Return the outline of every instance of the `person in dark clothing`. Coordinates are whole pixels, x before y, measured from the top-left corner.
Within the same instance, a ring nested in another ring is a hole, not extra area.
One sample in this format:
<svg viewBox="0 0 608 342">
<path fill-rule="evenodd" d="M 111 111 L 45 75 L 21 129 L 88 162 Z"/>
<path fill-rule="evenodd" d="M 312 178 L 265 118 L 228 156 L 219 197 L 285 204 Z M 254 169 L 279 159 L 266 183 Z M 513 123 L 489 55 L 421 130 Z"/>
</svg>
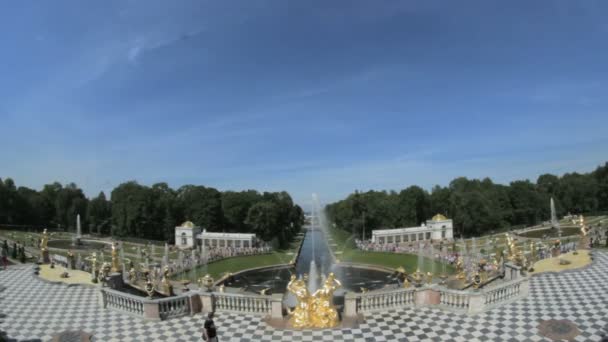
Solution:
<svg viewBox="0 0 608 342">
<path fill-rule="evenodd" d="M 215 324 L 213 320 L 214 313 L 213 312 L 209 312 L 207 318 L 204 323 L 203 336 L 202 334 L 203 340 L 210 342 L 218 342 L 217 332 Z"/>
</svg>

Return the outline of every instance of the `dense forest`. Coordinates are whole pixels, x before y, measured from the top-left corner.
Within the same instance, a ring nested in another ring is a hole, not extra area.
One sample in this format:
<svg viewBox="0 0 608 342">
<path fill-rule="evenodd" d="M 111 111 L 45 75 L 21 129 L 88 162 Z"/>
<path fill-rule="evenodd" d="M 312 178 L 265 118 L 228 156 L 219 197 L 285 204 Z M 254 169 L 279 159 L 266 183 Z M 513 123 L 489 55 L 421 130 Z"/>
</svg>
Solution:
<svg viewBox="0 0 608 342">
<path fill-rule="evenodd" d="M 253 232 L 266 241 L 274 241 L 276 246 L 285 247 L 301 228 L 304 222 L 304 214 L 301 208 L 294 204 L 289 194 L 285 192 L 262 193 L 252 190 L 238 192 L 228 191 L 222 192 L 210 187 L 185 185 L 176 190 L 171 188 L 165 183 L 158 183 L 149 187 L 133 181 L 124 183 L 114 188 L 109 200 L 102 191 L 96 198 L 88 199 L 80 188 L 74 183 L 63 185 L 57 182 L 45 185 L 40 192 L 23 186 L 17 187 L 11 178 L 0 179 L 0 224 L 29 226 L 73 230 L 76 224 L 76 215 L 80 214 L 84 232 L 170 241 L 174 240 L 174 227 L 187 219 L 211 231 L 242 232 Z"/>
<path fill-rule="evenodd" d="M 591 214 L 601 212 L 608 212 L 608 163 L 592 172 L 583 174 L 575 173 L 567 173 L 560 177 L 550 174 L 544 174 L 538 177 L 535 183 L 528 180 L 513 181 L 508 185 L 495 184 L 488 177 L 482 180 L 460 177 L 451 181 L 448 187 L 436 186 L 429 192 L 417 186 L 412 186 L 400 191 L 379 191 L 355 192 L 345 199 L 326 206 L 328 217 L 338 226 L 360 236 L 365 229 L 368 239 L 372 229 L 417 226 L 437 213 L 441 213 L 453 219 L 456 234 L 471 236 L 507 227 L 535 225 L 550 218 L 550 197 L 554 198 L 558 215 L 573 214 Z"/>
</svg>

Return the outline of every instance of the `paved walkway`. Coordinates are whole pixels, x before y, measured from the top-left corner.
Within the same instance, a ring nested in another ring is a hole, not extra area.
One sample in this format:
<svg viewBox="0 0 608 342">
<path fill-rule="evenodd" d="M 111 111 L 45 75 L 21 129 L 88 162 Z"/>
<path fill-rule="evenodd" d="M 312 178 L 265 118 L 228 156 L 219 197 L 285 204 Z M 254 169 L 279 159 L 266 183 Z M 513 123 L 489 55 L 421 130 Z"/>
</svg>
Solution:
<svg viewBox="0 0 608 342">
<path fill-rule="evenodd" d="M 551 341 L 539 335 L 538 326 L 542 320 L 565 319 L 575 324 L 580 332 L 576 341 L 600 341 L 600 333 L 608 332 L 608 252 L 595 252 L 595 262 L 587 269 L 538 275 L 531 280 L 529 297 L 499 308 L 474 316 L 449 313 L 436 308 L 406 309 L 375 314 L 366 317 L 366 322 L 355 329 L 320 331 L 281 331 L 267 327 L 258 317 L 232 314 L 217 314 L 216 322 L 222 341 L 437 341 Z M 9 338 L 49 340 L 52 335 L 60 331 L 81 329 L 94 335 L 95 341 L 200 341 L 201 315 L 159 322 L 150 322 L 98 307 L 96 289 L 78 286 L 55 285 L 43 282 L 33 275 L 32 266 L 12 266 L 8 271 L 0 271 L 0 331 L 4 331 Z"/>
</svg>

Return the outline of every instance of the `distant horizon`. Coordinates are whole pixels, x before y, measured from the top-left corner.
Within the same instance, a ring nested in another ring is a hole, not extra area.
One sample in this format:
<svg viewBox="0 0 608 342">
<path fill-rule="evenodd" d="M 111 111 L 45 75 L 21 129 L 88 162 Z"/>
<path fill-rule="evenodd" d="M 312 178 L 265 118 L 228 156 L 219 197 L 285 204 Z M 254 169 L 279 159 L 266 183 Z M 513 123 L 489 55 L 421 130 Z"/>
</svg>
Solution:
<svg viewBox="0 0 608 342">
<path fill-rule="evenodd" d="M 167 182 L 168 186 L 175 190 L 179 189 L 181 186 L 188 185 L 202 186 L 214 188 L 221 192 L 228 191 L 234 191 L 238 192 L 242 191 L 253 190 L 257 191 L 261 193 L 265 192 L 285 191 L 289 193 L 295 204 L 298 204 L 308 214 L 311 210 L 313 193 L 317 194 L 322 206 L 339 201 L 345 198 L 356 191 L 364 192 L 371 191 L 399 191 L 411 186 L 418 186 L 429 192 L 436 186 L 447 187 L 454 178 L 463 177 L 470 179 L 477 179 L 481 180 L 487 178 L 491 179 L 493 183 L 498 184 L 507 185 L 514 181 L 519 181 L 528 180 L 535 184 L 540 175 L 545 174 L 552 174 L 561 178 L 564 174 L 573 173 L 585 174 L 593 172 L 598 167 L 605 165 L 608 160 L 600 163 L 588 170 L 579 170 L 565 171 L 560 173 L 550 172 L 541 172 L 533 177 L 513 179 L 503 182 L 496 181 L 491 175 L 478 177 L 471 177 L 464 175 L 454 177 L 444 184 L 439 183 L 428 186 L 423 186 L 415 183 L 392 189 L 371 188 L 367 189 L 355 189 L 341 197 L 328 201 L 324 199 L 323 194 L 313 191 L 310 194 L 308 202 L 303 198 L 298 200 L 294 196 L 288 189 L 276 189 L 268 190 L 252 188 L 252 187 L 240 189 L 224 189 L 208 184 L 204 184 L 188 183 L 175 186 Z M 132 179 L 117 184 L 112 188 L 92 192 L 83 188 L 79 183 L 69 181 L 65 182 L 59 182 L 64 186 L 70 183 L 75 183 L 78 187 L 82 189 L 88 199 L 98 196 L 100 192 L 104 192 L 108 200 L 110 199 L 112 190 L 117 186 L 126 182 L 135 181 L 139 184 L 149 187 L 157 183 L 164 183 L 160 181 L 148 184 Z M 24 186 L 39 191 L 47 184 L 51 184 L 56 181 L 45 182 L 41 185 L 36 187 L 21 183 L 16 178 L 9 176 L 0 176 L 0 179 L 4 180 L 8 178 L 12 179 L 17 187 Z"/>
<path fill-rule="evenodd" d="M 491 179 L 499 185 L 522 179 L 534 180 L 542 173 L 589 172 L 606 160 L 608 116 L 608 26 L 605 21 L 608 2 L 446 1 L 320 1 L 197 1 L 160 2 L 112 0 L 90 3 L 61 0 L 43 2 L 23 1 L 4 6 L 0 16 L 0 40 L 5 44 L 0 59 L 0 172 L 33 189 L 54 181 L 77 183 L 90 198 L 132 179 L 146 185 L 163 181 L 175 188 L 185 184 L 207 185 L 222 190 L 288 191 L 296 203 L 310 207 L 310 193 L 317 192 L 322 203 L 331 203 L 356 190 L 398 190 L 415 184 L 429 190 L 460 176 Z"/>
</svg>

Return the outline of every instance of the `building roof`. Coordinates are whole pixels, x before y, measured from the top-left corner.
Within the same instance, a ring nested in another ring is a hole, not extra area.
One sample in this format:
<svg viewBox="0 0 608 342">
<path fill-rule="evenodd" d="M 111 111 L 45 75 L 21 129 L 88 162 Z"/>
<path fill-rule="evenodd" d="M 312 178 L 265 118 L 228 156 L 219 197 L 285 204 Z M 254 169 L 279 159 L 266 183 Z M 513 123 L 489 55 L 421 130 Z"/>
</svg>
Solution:
<svg viewBox="0 0 608 342">
<path fill-rule="evenodd" d="M 194 223 L 191 221 L 186 221 L 179 227 L 182 228 L 187 228 L 191 229 L 195 227 Z"/>
<path fill-rule="evenodd" d="M 444 221 L 449 219 L 447 217 L 439 213 L 434 216 L 433 216 L 431 220 L 434 221 Z"/>
<path fill-rule="evenodd" d="M 248 239 L 255 238 L 255 234 L 251 233 L 234 233 L 212 232 L 208 232 L 204 231 L 196 237 L 200 239 L 204 237 L 213 238 L 217 238 Z"/>
</svg>

